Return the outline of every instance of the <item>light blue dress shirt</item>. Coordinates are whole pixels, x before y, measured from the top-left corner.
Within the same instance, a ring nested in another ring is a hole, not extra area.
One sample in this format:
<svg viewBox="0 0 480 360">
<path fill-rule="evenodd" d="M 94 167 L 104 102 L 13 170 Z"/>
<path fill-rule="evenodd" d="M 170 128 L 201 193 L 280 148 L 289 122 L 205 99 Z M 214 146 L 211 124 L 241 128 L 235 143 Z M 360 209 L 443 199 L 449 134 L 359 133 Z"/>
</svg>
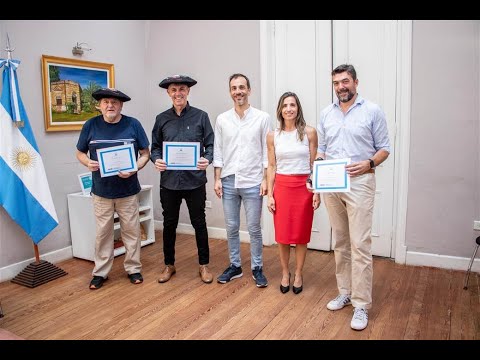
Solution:
<svg viewBox="0 0 480 360">
<path fill-rule="evenodd" d="M 379 106 L 358 95 L 355 101 L 345 114 L 341 110 L 338 99 L 322 111 L 317 125 L 319 145 L 318 150 L 319 153 L 324 153 L 327 159 L 332 159 L 351 158 L 352 162 L 360 161 L 369 159 L 378 151 L 382 149 L 390 153 L 390 145 L 385 114 Z"/>
</svg>

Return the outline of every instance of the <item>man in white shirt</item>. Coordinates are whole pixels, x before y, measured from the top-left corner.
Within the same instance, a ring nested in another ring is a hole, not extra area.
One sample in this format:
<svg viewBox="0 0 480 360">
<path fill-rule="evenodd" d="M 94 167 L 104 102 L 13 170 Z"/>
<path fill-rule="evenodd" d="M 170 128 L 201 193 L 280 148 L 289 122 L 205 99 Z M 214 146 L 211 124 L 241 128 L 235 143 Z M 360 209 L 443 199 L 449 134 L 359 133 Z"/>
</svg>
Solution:
<svg viewBox="0 0 480 360">
<path fill-rule="evenodd" d="M 251 90 L 249 78 L 242 74 L 232 74 L 229 80 L 230 95 L 234 103 L 234 107 L 218 116 L 215 125 L 214 156 L 213 164 L 215 175 L 214 189 L 217 196 L 222 198 L 229 250 L 230 266 L 216 279 L 220 283 L 226 283 L 243 275 L 241 264 L 239 231 L 240 223 L 240 209 L 242 200 L 245 209 L 247 225 L 250 238 L 251 261 L 252 275 L 257 287 L 266 287 L 268 282 L 263 272 L 263 243 L 260 220 L 263 201 L 262 197 L 267 194 L 266 173 L 268 162 L 267 155 L 266 136 L 270 128 L 270 115 L 251 106 L 248 101 Z"/>
</svg>

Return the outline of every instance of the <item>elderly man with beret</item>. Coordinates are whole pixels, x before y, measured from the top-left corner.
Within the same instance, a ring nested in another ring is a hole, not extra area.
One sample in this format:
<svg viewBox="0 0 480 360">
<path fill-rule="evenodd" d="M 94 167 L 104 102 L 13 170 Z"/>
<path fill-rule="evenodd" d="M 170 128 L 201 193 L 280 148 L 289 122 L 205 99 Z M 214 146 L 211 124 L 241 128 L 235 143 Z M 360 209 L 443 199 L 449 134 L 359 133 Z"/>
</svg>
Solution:
<svg viewBox="0 0 480 360">
<path fill-rule="evenodd" d="M 198 82 L 186 75 L 174 75 L 163 80 L 158 86 L 167 90 L 168 95 L 172 101 L 172 107 L 157 115 L 152 135 L 151 159 L 157 170 L 161 172 L 160 189 L 160 199 L 163 210 L 163 250 L 165 267 L 162 271 L 158 282 L 163 283 L 169 281 L 176 272 L 175 263 L 175 252 L 176 230 L 178 224 L 180 207 L 183 199 L 186 201 L 192 225 L 195 230 L 199 261 L 199 273 L 201 280 L 205 283 L 213 282 L 213 276 L 208 267 L 209 261 L 209 252 L 208 235 L 205 217 L 206 185 L 207 181 L 206 172 L 207 167 L 213 160 L 214 133 L 207 113 L 197 108 L 190 106 L 188 99 L 190 88 Z M 168 170 L 163 151 L 164 142 L 192 142 L 199 143 L 199 159 L 196 165 L 196 170 Z"/>
<path fill-rule="evenodd" d="M 118 90 L 110 88 L 103 88 L 93 92 L 92 97 L 99 102 L 99 108 L 101 115 L 89 119 L 83 126 L 77 144 L 77 159 L 92 172 L 92 192 L 95 218 L 96 222 L 96 238 L 94 260 L 93 278 L 90 283 L 90 290 L 99 289 L 107 279 L 113 265 L 114 253 L 114 212 L 119 215 L 122 237 L 125 248 L 124 268 L 132 284 L 139 284 L 143 282 L 143 278 L 141 274 L 142 266 L 140 259 L 141 238 L 140 233 L 138 194 L 141 188 L 137 175 L 137 171 L 119 171 L 117 175 L 102 177 L 99 170 L 97 150 L 114 146 L 131 144 L 133 145 L 138 171 L 148 163 L 150 155 L 148 138 L 141 124 L 137 119 L 122 114 L 123 103 L 131 100 L 129 96 Z"/>
</svg>

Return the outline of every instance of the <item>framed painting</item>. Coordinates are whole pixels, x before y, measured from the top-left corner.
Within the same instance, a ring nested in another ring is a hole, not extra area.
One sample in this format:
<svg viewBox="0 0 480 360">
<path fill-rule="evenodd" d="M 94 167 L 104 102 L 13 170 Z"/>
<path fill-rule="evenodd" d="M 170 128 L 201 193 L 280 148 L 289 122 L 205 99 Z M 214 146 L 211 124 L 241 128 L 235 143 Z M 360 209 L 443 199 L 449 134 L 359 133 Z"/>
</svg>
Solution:
<svg viewBox="0 0 480 360">
<path fill-rule="evenodd" d="M 97 108 L 98 102 L 92 98 L 91 94 L 98 89 L 105 87 L 114 88 L 114 65 L 112 64 L 42 55 L 42 78 L 45 128 L 46 132 L 80 130 L 85 122 L 92 117 L 99 115 Z"/>
</svg>

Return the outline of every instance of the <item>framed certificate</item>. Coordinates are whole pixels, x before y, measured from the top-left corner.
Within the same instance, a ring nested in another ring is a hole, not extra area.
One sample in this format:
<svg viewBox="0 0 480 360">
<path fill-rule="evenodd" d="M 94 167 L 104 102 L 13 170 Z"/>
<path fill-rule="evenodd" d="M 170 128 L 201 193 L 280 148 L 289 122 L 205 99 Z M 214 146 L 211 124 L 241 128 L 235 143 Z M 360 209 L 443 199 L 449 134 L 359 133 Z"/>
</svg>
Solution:
<svg viewBox="0 0 480 360">
<path fill-rule="evenodd" d="M 97 154 L 100 172 L 101 177 L 105 177 L 117 175 L 119 171 L 129 172 L 138 170 L 134 148 L 133 144 L 127 144 L 123 145 L 97 149 Z"/>
<path fill-rule="evenodd" d="M 200 157 L 200 142 L 163 142 L 163 158 L 167 165 L 167 170 L 198 170 L 197 165 L 198 161 Z"/>
<path fill-rule="evenodd" d="M 349 157 L 345 159 L 339 159 L 315 161 L 313 165 L 312 182 L 312 186 L 315 192 L 350 192 L 350 178 L 345 169 L 346 165 L 350 164 L 351 160 Z"/>
<path fill-rule="evenodd" d="M 79 174 L 78 177 L 83 195 L 88 196 L 90 195 L 92 187 L 92 173 L 91 172 L 87 173 Z"/>
</svg>

